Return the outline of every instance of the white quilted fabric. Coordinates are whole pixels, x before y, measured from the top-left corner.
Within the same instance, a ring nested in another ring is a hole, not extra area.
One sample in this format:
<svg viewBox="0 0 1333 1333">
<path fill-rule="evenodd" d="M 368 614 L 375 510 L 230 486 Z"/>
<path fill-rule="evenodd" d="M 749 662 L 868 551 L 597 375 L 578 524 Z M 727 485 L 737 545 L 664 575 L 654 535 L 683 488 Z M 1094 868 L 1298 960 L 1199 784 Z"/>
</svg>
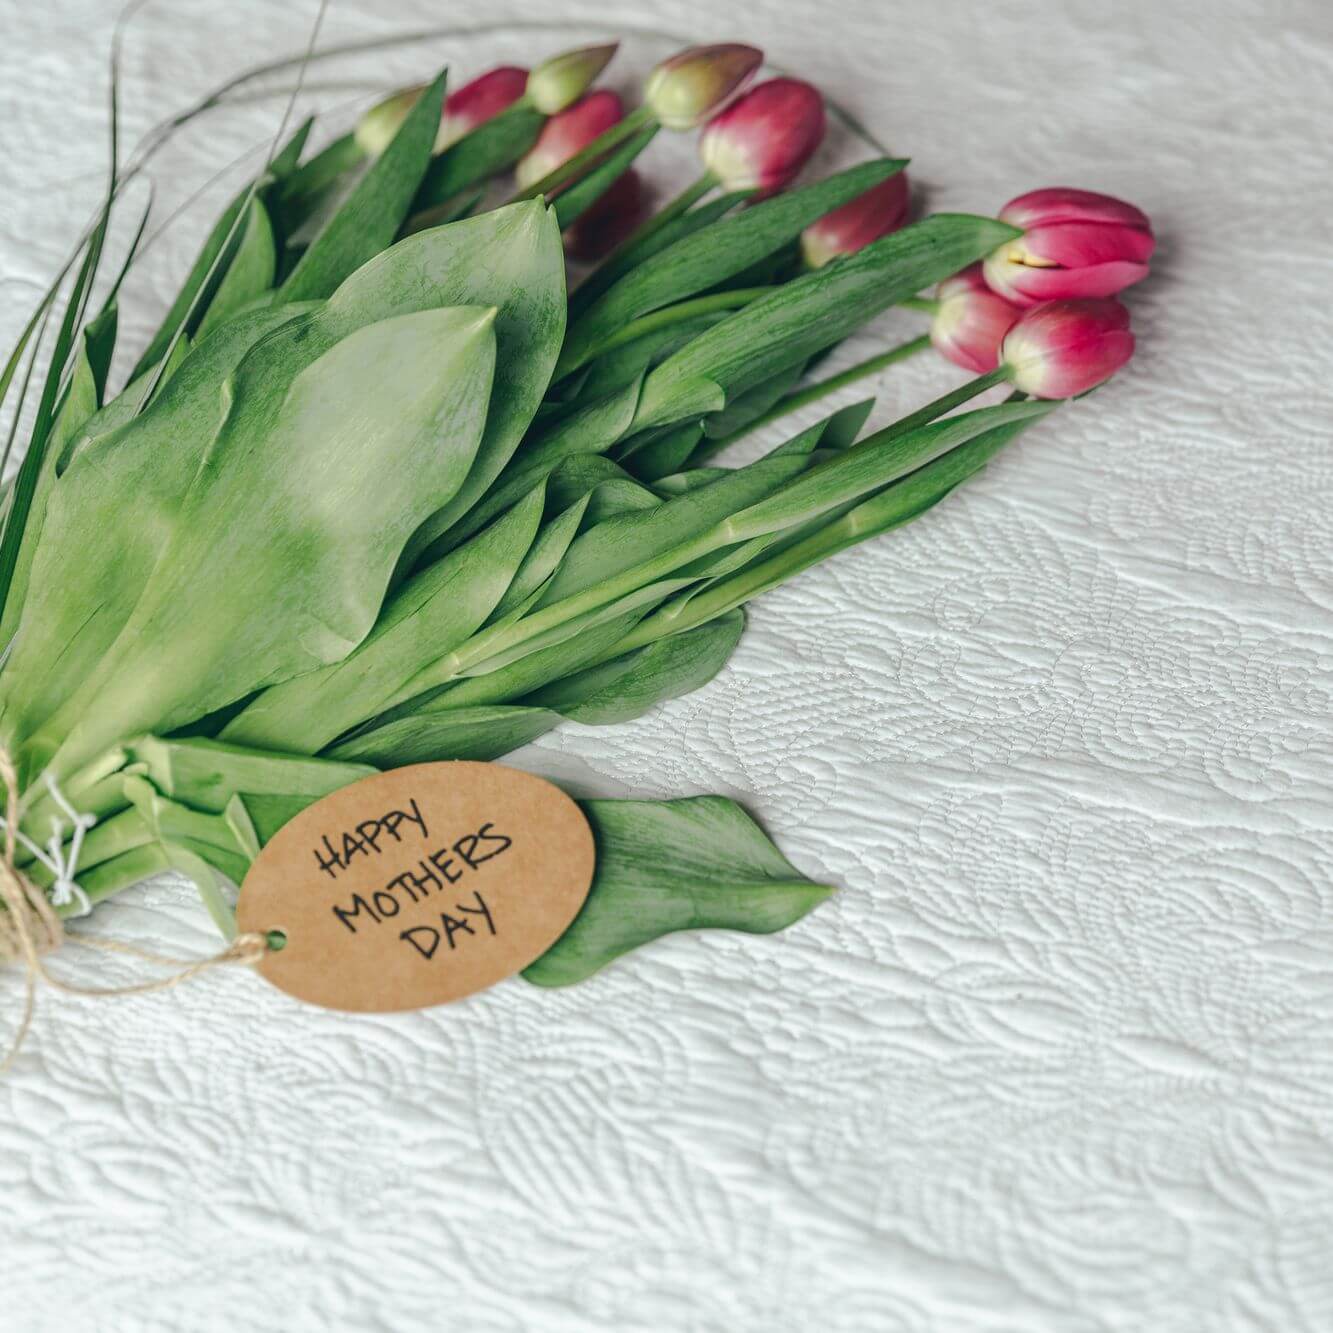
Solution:
<svg viewBox="0 0 1333 1333">
<path fill-rule="evenodd" d="M 583 793 L 667 796 L 714 790 L 746 800 L 801 868 L 844 886 L 834 901 L 783 936 L 676 936 L 563 993 L 509 983 L 457 1007 L 403 1017 L 347 1017 L 305 1008 L 243 974 L 114 1004 L 45 996 L 28 1050 L 0 1092 L 4 1326 L 28 1331 L 370 1330 L 842 1333 L 1319 1333 L 1333 1328 L 1333 805 L 1333 502 L 1328 127 L 1333 109 L 1333 12 L 1324 0 L 990 0 L 986 3 L 752 0 L 743 13 L 698 0 L 629 0 L 618 18 L 705 37 L 749 36 L 841 97 L 914 163 L 932 208 L 992 209 L 1029 186 L 1070 183 L 1127 195 L 1151 212 L 1162 240 L 1155 277 L 1132 301 L 1142 355 L 1114 385 L 1034 431 L 978 481 L 911 529 L 850 553 L 762 601 L 731 667 L 711 687 L 620 729 L 568 728 L 519 757 Z M 10 10 L 0 61 L 6 129 L 0 172 L 1 331 L 9 341 L 98 193 L 104 144 L 104 61 L 116 6 L 103 0 L 53 0 Z M 126 46 L 126 139 L 248 63 L 299 48 L 313 4 L 154 2 L 131 27 Z M 553 48 L 551 33 L 460 38 L 316 73 L 311 96 L 327 108 L 454 53 L 462 65 Z M 207 117 L 157 161 L 163 200 L 180 199 L 220 161 L 272 132 L 272 100 Z M 214 947 L 201 909 L 163 881 L 100 913 L 97 929 L 184 952 Z M 417 1 L 334 0 L 324 37 L 339 42 L 443 22 L 553 16 L 517 0 L 490 0 L 484 16 Z M 155 246 L 130 295 L 130 334 L 143 337 L 191 252 L 217 191 Z M 924 360 L 884 381 L 881 416 L 957 382 L 952 369 Z M 64 973 L 124 982 L 130 963 L 70 953 Z M 563 5 L 604 31 L 610 7 Z M 896 314 L 879 337 L 903 337 L 920 319 Z"/>
</svg>

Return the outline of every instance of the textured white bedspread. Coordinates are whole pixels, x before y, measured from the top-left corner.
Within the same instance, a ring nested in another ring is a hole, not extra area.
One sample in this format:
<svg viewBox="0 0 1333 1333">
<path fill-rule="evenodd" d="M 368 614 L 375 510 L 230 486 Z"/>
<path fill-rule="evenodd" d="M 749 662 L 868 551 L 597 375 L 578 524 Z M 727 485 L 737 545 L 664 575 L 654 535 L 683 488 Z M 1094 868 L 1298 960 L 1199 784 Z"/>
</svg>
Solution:
<svg viewBox="0 0 1333 1333">
<path fill-rule="evenodd" d="M 1156 275 L 1132 297 L 1141 357 L 1114 385 L 1044 424 L 922 523 L 838 559 L 761 601 L 729 669 L 708 688 L 619 729 L 566 728 L 516 758 L 588 795 L 725 793 L 744 800 L 802 870 L 844 886 L 833 901 L 782 936 L 679 935 L 564 993 L 509 982 L 460 1006 L 402 1017 L 324 1014 L 235 973 L 148 998 L 97 1003 L 46 995 L 20 1066 L 0 1088 L 2 1324 L 16 1333 L 182 1333 L 189 1330 L 699 1333 L 1319 1333 L 1333 1328 L 1333 229 L 1333 11 L 1324 0 L 897 0 L 755 0 L 743 7 L 631 0 L 620 9 L 573 2 L 560 13 L 749 40 L 837 94 L 905 154 L 932 207 L 989 210 L 1037 184 L 1085 185 L 1130 197 L 1151 212 L 1162 239 Z M 98 194 L 104 154 L 105 58 L 116 6 L 101 0 L 6 1 L 0 57 L 0 332 L 9 343 Z M 126 139 L 245 65 L 300 48 L 313 3 L 154 1 L 128 32 Z M 200 907 L 168 881 L 107 907 L 95 928 L 181 953 L 216 947 Z M 441 23 L 555 16 L 555 7 L 490 0 L 483 14 L 414 0 L 332 0 L 327 41 Z M 158 161 L 165 194 L 181 194 L 272 127 L 273 101 L 205 121 Z M 128 297 L 130 337 L 145 335 L 209 216 L 205 206 L 161 239 Z M 957 381 L 953 369 L 925 359 L 884 380 L 880 419 Z M 445 42 L 388 58 L 376 77 L 423 72 L 451 51 Z M 72 954 L 84 977 L 122 982 L 138 974 L 129 962 Z M 345 103 L 358 89 L 319 76 L 316 101 Z M 518 57 L 552 48 L 549 32 L 503 48 Z M 881 325 L 895 339 L 921 323 L 901 312 Z M 12 974 L 0 986 L 6 1015 L 19 997 Z"/>
</svg>

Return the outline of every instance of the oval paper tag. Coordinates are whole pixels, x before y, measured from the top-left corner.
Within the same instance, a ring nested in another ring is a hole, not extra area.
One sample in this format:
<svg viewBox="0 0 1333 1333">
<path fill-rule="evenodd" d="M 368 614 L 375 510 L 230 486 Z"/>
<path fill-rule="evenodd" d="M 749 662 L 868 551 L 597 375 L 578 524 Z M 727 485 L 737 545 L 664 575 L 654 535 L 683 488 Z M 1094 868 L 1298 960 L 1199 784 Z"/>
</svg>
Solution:
<svg viewBox="0 0 1333 1333">
<path fill-rule="evenodd" d="M 257 969 L 268 981 L 298 998 L 333 1009 L 357 1011 L 411 1010 L 455 1000 L 498 982 L 532 963 L 564 933 L 588 895 L 596 853 L 589 824 L 575 802 L 550 783 L 520 771 L 488 763 L 454 761 L 404 767 L 365 778 L 318 801 L 291 820 L 266 844 L 244 880 L 236 912 L 240 931 L 284 932 L 286 943 L 267 953 Z"/>
</svg>

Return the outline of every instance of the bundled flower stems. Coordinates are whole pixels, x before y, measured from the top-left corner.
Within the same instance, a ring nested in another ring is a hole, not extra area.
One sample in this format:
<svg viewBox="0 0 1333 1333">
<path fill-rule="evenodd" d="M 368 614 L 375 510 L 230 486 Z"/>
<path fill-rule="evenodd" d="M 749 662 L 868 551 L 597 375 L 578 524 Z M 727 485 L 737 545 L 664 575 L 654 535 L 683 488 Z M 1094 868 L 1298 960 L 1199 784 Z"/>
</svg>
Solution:
<svg viewBox="0 0 1333 1333">
<path fill-rule="evenodd" d="M 0 741 L 11 781 L 3 941 L 17 954 L 33 920 L 74 915 L 168 868 L 190 878 L 224 936 L 234 932 L 230 892 L 268 838 L 311 802 L 373 771 L 431 759 L 496 759 L 567 721 L 612 726 L 710 681 L 738 643 L 746 602 L 833 554 L 921 516 L 1031 425 L 1121 368 L 1134 346 L 1118 291 L 1145 276 L 1154 241 L 1146 218 L 1128 204 L 1077 189 L 1036 190 L 991 217 L 943 213 L 909 223 L 905 160 L 872 159 L 820 181 L 799 179 L 825 131 L 823 98 L 793 77 L 757 82 L 762 53 L 742 44 L 690 48 L 655 68 L 637 108 L 592 84 L 616 51 L 612 44 L 482 73 L 446 95 L 445 76 L 384 100 L 348 135 L 311 154 L 305 124 L 219 218 L 160 328 L 112 390 L 119 285 L 100 282 L 110 202 L 8 363 L 7 389 L 43 316 L 63 305 L 27 451 L 7 496 L 0 547 Z M 733 802 L 709 798 L 585 803 L 598 842 L 595 886 L 574 925 L 524 975 L 542 986 L 577 982 L 627 950 L 684 927 L 778 931 L 824 899 Z M 928 345 L 927 337 L 820 380 L 821 358 L 871 318 L 900 303 L 930 315 L 929 341 L 973 378 L 886 428 L 863 435 L 870 402 L 838 409 L 744 467 L 718 460 L 725 443 Z M 638 177 L 655 135 L 699 128 L 703 174 L 651 215 Z M 565 247 L 600 260 L 570 289 Z M 999 404 L 955 411 L 998 384 L 1012 390 Z"/>
</svg>

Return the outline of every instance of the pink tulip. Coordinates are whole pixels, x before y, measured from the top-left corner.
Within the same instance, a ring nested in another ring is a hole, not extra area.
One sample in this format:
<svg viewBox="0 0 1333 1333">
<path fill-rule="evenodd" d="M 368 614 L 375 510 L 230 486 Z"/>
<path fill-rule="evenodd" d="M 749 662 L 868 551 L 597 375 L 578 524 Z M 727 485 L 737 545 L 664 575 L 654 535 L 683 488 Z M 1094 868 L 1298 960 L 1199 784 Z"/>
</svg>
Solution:
<svg viewBox="0 0 1333 1333">
<path fill-rule="evenodd" d="M 854 253 L 876 240 L 901 228 L 906 221 L 910 200 L 910 188 L 906 173 L 900 171 L 841 207 L 827 214 L 806 228 L 801 234 L 801 248 L 806 265 L 818 269 L 839 256 Z"/>
<path fill-rule="evenodd" d="M 756 190 L 761 198 L 779 191 L 793 181 L 821 143 L 826 128 L 823 98 L 811 84 L 792 78 L 774 78 L 750 90 L 709 122 L 700 139 L 700 152 L 706 168 L 725 190 Z"/>
<path fill-rule="evenodd" d="M 930 338 L 935 348 L 950 361 L 977 374 L 990 372 L 999 365 L 1001 341 L 1022 313 L 1019 308 L 989 290 L 983 277 L 981 264 L 977 263 L 941 283 L 938 289 L 936 310 L 930 328 Z"/>
<path fill-rule="evenodd" d="M 623 118 L 623 107 L 618 94 L 608 90 L 600 90 L 587 95 L 568 109 L 550 118 L 542 130 L 535 144 L 516 166 L 515 177 L 520 188 L 525 189 L 561 166 Z"/>
<path fill-rule="evenodd" d="M 529 73 L 520 67 L 500 66 L 472 80 L 447 96 L 436 141 L 436 151 L 440 151 L 506 109 L 525 94 Z"/>
<path fill-rule="evenodd" d="M 579 217 L 565 233 L 565 247 L 571 257 L 582 262 L 595 262 L 611 251 L 635 229 L 647 214 L 648 194 L 639 175 L 633 168 L 628 168 L 595 204 Z"/>
<path fill-rule="evenodd" d="M 650 73 L 644 87 L 645 102 L 660 124 L 669 129 L 684 130 L 700 125 L 718 113 L 743 90 L 763 62 L 763 52 L 749 45 L 727 43 L 687 48 L 657 65 Z"/>
<path fill-rule="evenodd" d="M 1015 388 L 1034 397 L 1051 399 L 1066 398 L 1081 394 L 1106 380 L 1131 358 L 1135 344 L 1128 310 L 1115 298 L 1052 301 L 1025 311 L 1003 339 L 1001 359 Z"/>
<path fill-rule="evenodd" d="M 1024 230 L 1024 236 L 997 249 L 984 261 L 987 285 L 1010 301 L 1026 306 L 1053 299 L 1111 296 L 1145 277 L 1155 244 L 1148 217 L 1132 205 L 1105 195 L 1066 187 L 1037 190 L 1012 200 L 999 214 L 1000 219 Z"/>
</svg>

